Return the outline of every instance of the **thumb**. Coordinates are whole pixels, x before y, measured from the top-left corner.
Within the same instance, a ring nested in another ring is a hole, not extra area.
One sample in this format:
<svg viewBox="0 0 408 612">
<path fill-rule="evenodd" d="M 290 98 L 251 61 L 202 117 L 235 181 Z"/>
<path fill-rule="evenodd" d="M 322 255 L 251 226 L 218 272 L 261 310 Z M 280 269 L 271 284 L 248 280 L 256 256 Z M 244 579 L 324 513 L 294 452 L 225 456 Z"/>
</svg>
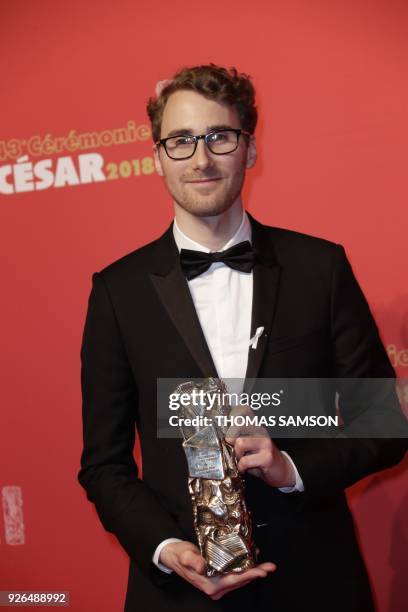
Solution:
<svg viewBox="0 0 408 612">
<path fill-rule="evenodd" d="M 189 551 L 189 555 L 185 559 L 185 566 L 190 568 L 196 572 L 200 574 L 204 574 L 206 570 L 206 563 L 202 556 L 201 556 L 199 552 L 193 551 Z"/>
</svg>

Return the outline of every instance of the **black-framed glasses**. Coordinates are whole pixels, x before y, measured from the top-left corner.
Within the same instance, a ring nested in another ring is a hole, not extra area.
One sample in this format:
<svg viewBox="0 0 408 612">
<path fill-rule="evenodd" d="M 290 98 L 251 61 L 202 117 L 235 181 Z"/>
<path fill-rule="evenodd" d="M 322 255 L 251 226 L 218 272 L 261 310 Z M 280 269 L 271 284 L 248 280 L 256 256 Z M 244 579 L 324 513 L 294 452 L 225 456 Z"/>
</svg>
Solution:
<svg viewBox="0 0 408 612">
<path fill-rule="evenodd" d="M 242 129 L 228 128 L 223 129 L 213 130 L 206 134 L 194 136 L 192 135 L 179 135 L 161 139 L 154 143 L 158 146 L 163 146 L 169 158 L 176 160 L 188 159 L 194 155 L 197 147 L 198 141 L 203 138 L 210 152 L 216 155 L 222 155 L 231 153 L 238 148 L 240 134 L 251 136 L 250 133 Z"/>
</svg>

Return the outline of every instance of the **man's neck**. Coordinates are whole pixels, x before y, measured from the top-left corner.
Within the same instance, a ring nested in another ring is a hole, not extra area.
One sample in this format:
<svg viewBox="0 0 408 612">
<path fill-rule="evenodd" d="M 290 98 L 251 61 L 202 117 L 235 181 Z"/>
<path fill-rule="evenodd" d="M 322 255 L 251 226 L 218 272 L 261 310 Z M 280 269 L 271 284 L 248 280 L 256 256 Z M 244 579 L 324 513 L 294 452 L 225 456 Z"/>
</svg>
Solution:
<svg viewBox="0 0 408 612">
<path fill-rule="evenodd" d="M 243 213 L 242 201 L 239 199 L 226 211 L 217 216 L 201 217 L 195 216 L 185 210 L 175 203 L 175 216 L 178 226 L 183 233 L 191 239 L 199 243 L 212 251 L 216 251 L 222 248 L 228 242 L 238 229 L 242 221 Z"/>
</svg>

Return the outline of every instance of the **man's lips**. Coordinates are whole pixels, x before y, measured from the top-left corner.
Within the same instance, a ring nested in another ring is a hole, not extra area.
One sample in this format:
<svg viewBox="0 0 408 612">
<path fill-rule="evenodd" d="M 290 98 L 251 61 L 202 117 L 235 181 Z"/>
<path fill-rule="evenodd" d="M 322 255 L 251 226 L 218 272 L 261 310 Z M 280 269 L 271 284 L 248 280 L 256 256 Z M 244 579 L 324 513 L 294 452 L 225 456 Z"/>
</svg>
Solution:
<svg viewBox="0 0 408 612">
<path fill-rule="evenodd" d="M 185 181 L 188 183 L 205 183 L 212 182 L 216 181 L 221 180 L 221 177 L 215 177 L 211 178 L 196 179 Z"/>
</svg>

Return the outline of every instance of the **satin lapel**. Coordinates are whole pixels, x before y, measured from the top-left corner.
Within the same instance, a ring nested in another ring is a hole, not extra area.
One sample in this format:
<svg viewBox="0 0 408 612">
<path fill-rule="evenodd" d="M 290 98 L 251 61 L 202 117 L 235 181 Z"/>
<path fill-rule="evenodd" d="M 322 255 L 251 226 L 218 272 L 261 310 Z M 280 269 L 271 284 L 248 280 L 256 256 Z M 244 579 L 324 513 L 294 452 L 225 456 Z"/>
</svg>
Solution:
<svg viewBox="0 0 408 612">
<path fill-rule="evenodd" d="M 264 332 L 258 340 L 256 348 L 249 347 L 247 370 L 244 391 L 249 392 L 252 387 L 251 380 L 257 377 L 265 352 L 272 326 L 278 292 L 280 273 L 281 269 L 277 261 L 273 246 L 271 235 L 267 235 L 268 228 L 259 223 L 248 214 L 252 228 L 252 240 L 257 256 L 257 262 L 253 270 L 253 295 L 251 325 L 251 338 L 255 335 L 257 328 L 264 327 Z"/>
<path fill-rule="evenodd" d="M 166 271 L 151 273 L 150 278 L 161 302 L 201 371 L 203 377 L 218 377 L 217 372 L 197 315 L 188 285 L 179 263 L 179 254 L 174 239 L 171 226 L 158 242 L 158 261 L 162 262 L 159 267 L 167 267 Z"/>
</svg>

